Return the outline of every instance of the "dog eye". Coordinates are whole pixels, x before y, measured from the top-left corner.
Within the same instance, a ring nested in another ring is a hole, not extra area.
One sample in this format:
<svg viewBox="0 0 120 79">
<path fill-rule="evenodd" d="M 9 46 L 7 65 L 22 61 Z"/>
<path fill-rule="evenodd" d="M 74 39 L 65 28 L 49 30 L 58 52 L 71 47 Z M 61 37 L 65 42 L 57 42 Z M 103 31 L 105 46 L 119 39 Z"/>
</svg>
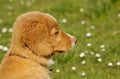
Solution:
<svg viewBox="0 0 120 79">
<path fill-rule="evenodd" d="M 57 31 L 53 34 L 58 35 L 59 33 L 59 31 Z"/>
</svg>

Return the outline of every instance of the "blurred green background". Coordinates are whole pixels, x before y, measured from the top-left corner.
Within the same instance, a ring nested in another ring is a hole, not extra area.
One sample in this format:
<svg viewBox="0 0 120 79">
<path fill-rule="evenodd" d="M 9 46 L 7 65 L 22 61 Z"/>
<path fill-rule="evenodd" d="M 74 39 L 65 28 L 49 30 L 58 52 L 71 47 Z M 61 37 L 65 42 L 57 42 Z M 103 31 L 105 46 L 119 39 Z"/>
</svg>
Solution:
<svg viewBox="0 0 120 79">
<path fill-rule="evenodd" d="M 39 11 L 48 13 L 52 15 L 57 19 L 59 26 L 63 31 L 71 34 L 77 37 L 78 41 L 76 47 L 72 50 L 66 53 L 61 54 L 53 56 L 52 58 L 55 62 L 55 63 L 51 68 L 54 70 L 50 72 L 51 79 L 120 79 L 120 0 L 0 0 L 0 61 L 3 59 L 4 55 L 8 50 L 10 45 L 12 29 L 13 22 L 15 21 L 17 17 L 23 13 L 31 11 Z"/>
</svg>

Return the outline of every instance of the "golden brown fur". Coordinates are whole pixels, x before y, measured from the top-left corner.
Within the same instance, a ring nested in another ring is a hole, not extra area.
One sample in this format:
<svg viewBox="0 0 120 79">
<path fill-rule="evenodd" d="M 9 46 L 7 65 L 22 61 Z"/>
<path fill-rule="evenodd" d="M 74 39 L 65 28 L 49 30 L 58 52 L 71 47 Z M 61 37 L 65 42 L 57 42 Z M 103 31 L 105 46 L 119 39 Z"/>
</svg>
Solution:
<svg viewBox="0 0 120 79">
<path fill-rule="evenodd" d="M 17 19 L 14 24 L 13 31 L 12 40 L 10 48 L 2 62 L 0 66 L 0 79 L 50 79 L 48 73 L 47 67 L 50 63 L 50 57 L 55 54 L 58 53 L 70 50 L 72 48 L 76 41 L 76 38 L 67 34 L 62 32 L 59 28 L 57 22 L 54 17 L 48 14 L 35 11 L 36 12 L 29 12 L 24 14 L 17 18 Z"/>
</svg>

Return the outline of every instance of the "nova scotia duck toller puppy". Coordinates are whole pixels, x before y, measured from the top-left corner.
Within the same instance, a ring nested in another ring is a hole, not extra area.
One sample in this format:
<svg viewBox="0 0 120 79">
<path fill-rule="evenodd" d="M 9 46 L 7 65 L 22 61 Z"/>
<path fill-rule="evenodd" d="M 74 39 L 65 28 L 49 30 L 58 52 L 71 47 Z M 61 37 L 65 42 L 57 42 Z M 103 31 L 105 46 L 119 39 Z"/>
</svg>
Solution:
<svg viewBox="0 0 120 79">
<path fill-rule="evenodd" d="M 29 12 L 22 15 L 18 17 L 13 26 L 13 31 L 11 43 L 10 48 L 6 54 L 3 60 L 0 65 L 0 79 L 50 79 L 49 75 L 49 71 L 47 67 L 52 63 L 51 56 L 55 55 L 56 54 L 71 50 L 75 45 L 77 39 L 73 36 L 69 34 L 62 32 L 59 28 L 56 19 L 52 16 L 46 13 L 39 12 L 37 11 L 32 11 L 34 12 Z"/>
</svg>

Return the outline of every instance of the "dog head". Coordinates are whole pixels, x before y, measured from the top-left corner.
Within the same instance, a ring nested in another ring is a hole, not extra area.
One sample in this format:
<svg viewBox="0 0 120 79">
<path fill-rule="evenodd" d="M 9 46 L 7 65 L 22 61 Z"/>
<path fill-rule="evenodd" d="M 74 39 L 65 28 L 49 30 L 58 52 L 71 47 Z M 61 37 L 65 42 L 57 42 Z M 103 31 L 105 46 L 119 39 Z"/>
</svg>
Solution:
<svg viewBox="0 0 120 79">
<path fill-rule="evenodd" d="M 28 49 L 32 51 L 38 55 L 43 56 L 50 56 L 54 54 L 59 53 L 66 51 L 68 51 L 74 47 L 76 40 L 77 39 L 73 36 L 65 33 L 60 30 L 57 23 L 56 19 L 52 16 L 46 13 L 36 12 L 29 12 L 27 13 L 26 13 L 17 18 L 16 22 L 14 24 L 13 30 L 12 45 L 13 47 L 20 48 L 26 50 L 24 49 Z"/>
</svg>

